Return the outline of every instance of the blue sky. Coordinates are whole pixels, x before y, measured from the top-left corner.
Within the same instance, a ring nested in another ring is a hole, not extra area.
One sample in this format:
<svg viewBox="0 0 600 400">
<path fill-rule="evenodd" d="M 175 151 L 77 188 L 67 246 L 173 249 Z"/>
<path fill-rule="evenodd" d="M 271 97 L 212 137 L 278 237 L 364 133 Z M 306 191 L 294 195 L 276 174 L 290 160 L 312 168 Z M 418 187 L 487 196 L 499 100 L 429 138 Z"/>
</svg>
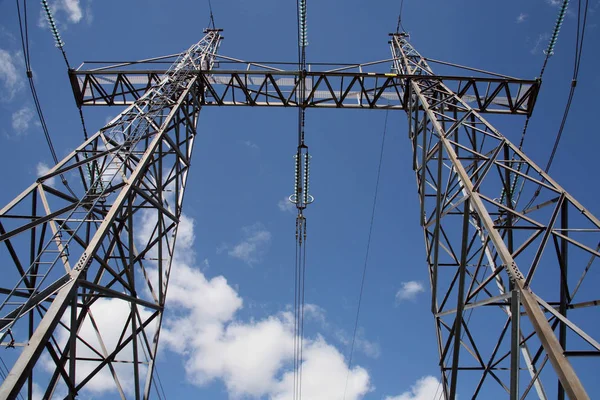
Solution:
<svg viewBox="0 0 600 400">
<path fill-rule="evenodd" d="M 212 108 L 201 111 L 193 165 L 186 196 L 184 234 L 169 296 L 170 300 L 157 370 L 168 398 L 289 398 L 291 351 L 289 315 L 293 301 L 294 212 L 282 201 L 291 194 L 298 111 L 284 109 Z M 306 301 L 311 305 L 307 317 L 306 398 L 341 399 L 346 381 L 348 345 L 352 332 L 368 232 L 385 111 L 342 110 L 308 110 L 306 138 L 312 157 L 311 189 L 317 201 L 306 210 L 309 234 Z M 346 399 L 430 400 L 438 387 L 437 350 L 425 262 L 423 236 L 418 219 L 418 201 L 404 113 L 389 113 L 380 187 L 357 341 Z M 531 79 L 538 75 L 557 12 L 556 0 L 508 0 L 501 2 L 425 0 L 405 0 L 403 24 L 411 34 L 411 42 L 425 56 Z M 84 60 L 132 60 L 180 52 L 199 40 L 209 17 L 207 2 L 57 0 L 55 13 L 71 64 L 77 65 Z M 5 204 L 26 187 L 51 162 L 26 84 L 14 1 L 0 0 L 0 168 L 3 186 L 0 203 Z M 308 62 L 363 62 L 389 58 L 388 33 L 396 29 L 399 1 L 330 1 L 308 2 Z M 600 87 L 600 77 L 596 71 L 600 34 L 600 1 L 593 0 L 576 98 L 551 175 L 595 215 L 600 215 L 597 184 L 599 138 L 593 100 Z M 296 1 L 267 0 L 213 1 L 216 24 L 225 30 L 221 54 L 253 61 L 296 61 Z M 48 30 L 38 25 L 39 3 L 31 2 L 31 57 L 38 93 L 60 159 L 81 142 L 82 134 L 64 64 Z M 540 165 L 546 165 L 570 85 L 576 20 L 571 6 L 544 80 L 525 146 L 526 153 Z M 519 141 L 522 117 L 490 118 L 511 141 Z M 96 131 L 119 109 L 84 109 L 89 131 Z M 90 398 L 112 398 L 100 382 L 84 395 Z M 241 349 L 266 347 L 258 360 L 246 355 Z M 591 381 L 590 394 L 600 395 L 600 385 Z"/>
</svg>

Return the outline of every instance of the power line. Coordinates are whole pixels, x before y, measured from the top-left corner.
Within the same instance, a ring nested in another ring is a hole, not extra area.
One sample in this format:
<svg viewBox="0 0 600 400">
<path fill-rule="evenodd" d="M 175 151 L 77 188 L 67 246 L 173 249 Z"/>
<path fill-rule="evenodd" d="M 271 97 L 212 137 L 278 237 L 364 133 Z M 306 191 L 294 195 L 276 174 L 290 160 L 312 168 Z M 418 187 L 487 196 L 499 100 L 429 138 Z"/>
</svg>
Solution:
<svg viewBox="0 0 600 400">
<path fill-rule="evenodd" d="M 559 11 L 552 35 L 550 39 L 547 47 L 544 51 L 545 56 L 539 75 L 537 79 L 541 82 L 549 60 L 554 54 L 554 49 L 565 17 L 569 2 L 569 0 L 564 0 L 559 10 Z M 528 115 L 525 121 L 522 131 L 518 147 L 519 150 L 522 150 L 532 114 Z M 517 176 L 513 181 L 511 188 L 511 192 L 513 194 L 520 178 Z M 500 202 L 503 203 L 506 193 L 503 187 Z M 517 164 L 517 171 L 520 172 L 522 167 L 522 163 Z M 520 190 L 516 197 L 517 199 L 520 195 Z"/>
<path fill-rule="evenodd" d="M 17 11 L 19 24 L 19 29 L 27 77 L 34 104 L 46 142 L 55 165 L 58 164 L 58 160 L 54 146 L 44 117 L 39 99 L 35 86 L 31 66 L 29 48 L 28 23 L 26 0 L 23 1 L 23 12 L 21 12 L 21 8 L 19 0 L 16 0 Z M 72 196 L 76 197 L 63 174 L 60 174 L 61 181 Z"/>
<path fill-rule="evenodd" d="M 210 15 L 210 24 L 208 25 L 212 24 L 213 29 L 216 29 L 216 25 L 215 24 L 213 12 L 211 0 L 208 0 L 209 9 Z"/>
<path fill-rule="evenodd" d="M 305 291 L 306 271 L 306 219 L 303 212 L 307 205 L 313 202 L 313 198 L 309 193 L 309 172 L 310 156 L 305 141 L 305 125 L 306 111 L 304 105 L 306 97 L 306 89 L 305 85 L 306 75 L 306 52 L 307 40 L 306 21 L 307 15 L 306 0 L 297 0 L 297 14 L 298 56 L 299 86 L 298 104 L 300 104 L 298 112 L 298 145 L 295 157 L 294 194 L 290 197 L 290 201 L 295 204 L 298 211 L 296 221 L 296 256 L 295 271 L 294 328 L 294 390 L 293 399 L 302 399 L 302 375 Z"/>
<path fill-rule="evenodd" d="M 573 72 L 570 89 L 561 122 L 555 138 L 554 145 L 545 168 L 545 172 L 548 173 L 551 167 L 559 145 L 566 124 L 573 100 L 578 78 L 582 55 L 586 28 L 589 5 L 589 0 L 585 0 L 585 5 L 583 11 L 583 21 L 582 18 L 582 1 L 580 0 L 578 2 L 577 29 L 575 48 L 575 52 Z M 539 195 L 541 191 L 542 185 L 539 184 L 531 199 L 523 209 L 528 210 Z M 568 4 L 568 0 L 564 1 Z"/>
<path fill-rule="evenodd" d="M 401 27 L 403 32 L 406 32 L 406 29 L 403 27 L 402 22 L 402 16 L 403 10 L 404 0 L 401 0 L 397 26 L 396 33 L 399 33 Z"/>
<path fill-rule="evenodd" d="M 347 398 L 346 397 L 347 390 L 353 355 L 361 307 L 368 264 L 368 260 L 371 242 L 375 214 L 379 187 L 383 156 L 387 129 L 388 115 L 389 109 L 386 110 L 383 133 L 380 151 L 378 168 L 372 207 L 372 210 L 369 229 L 366 249 L 360 288 L 354 326 L 350 350 L 348 358 L 348 369 L 345 383 L 343 399 Z"/>
</svg>

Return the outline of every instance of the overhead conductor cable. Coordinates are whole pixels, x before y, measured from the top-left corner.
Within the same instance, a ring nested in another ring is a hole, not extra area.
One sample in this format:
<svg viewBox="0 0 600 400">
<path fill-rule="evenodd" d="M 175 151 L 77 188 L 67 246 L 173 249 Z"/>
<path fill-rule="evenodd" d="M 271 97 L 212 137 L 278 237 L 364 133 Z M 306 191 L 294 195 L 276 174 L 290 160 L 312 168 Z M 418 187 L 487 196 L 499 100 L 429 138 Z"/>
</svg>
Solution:
<svg viewBox="0 0 600 400">
<path fill-rule="evenodd" d="M 295 166 L 294 173 L 294 192 L 289 198 L 290 202 L 296 205 L 298 212 L 296 220 L 296 233 L 295 271 L 294 278 L 295 282 L 294 299 L 294 384 L 293 399 L 302 399 L 302 375 L 304 312 L 305 296 L 306 264 L 306 220 L 303 213 L 306 206 L 315 200 L 309 193 L 310 163 L 310 157 L 305 141 L 305 106 L 306 94 L 305 90 L 306 70 L 306 53 L 305 49 L 308 44 L 306 24 L 306 0 L 297 0 L 298 36 L 298 77 L 299 81 L 297 98 L 299 106 L 298 123 L 298 144 L 297 151 L 294 157 Z"/>
</svg>

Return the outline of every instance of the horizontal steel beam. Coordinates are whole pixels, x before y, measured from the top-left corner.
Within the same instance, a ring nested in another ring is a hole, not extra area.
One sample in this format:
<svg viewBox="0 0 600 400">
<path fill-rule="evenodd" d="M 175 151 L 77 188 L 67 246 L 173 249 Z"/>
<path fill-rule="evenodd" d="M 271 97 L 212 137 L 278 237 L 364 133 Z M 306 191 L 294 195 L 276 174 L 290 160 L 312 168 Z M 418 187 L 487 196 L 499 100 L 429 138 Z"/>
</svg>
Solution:
<svg viewBox="0 0 600 400">
<path fill-rule="evenodd" d="M 406 110 L 407 98 L 404 89 L 412 81 L 429 82 L 432 86 L 441 81 L 455 92 L 459 98 L 479 113 L 531 114 L 541 85 L 538 80 L 523 80 L 510 78 L 410 75 L 391 73 L 329 71 L 325 72 L 235 70 L 211 70 L 189 73 L 198 74 L 205 90 L 199 98 L 201 106 L 253 106 L 325 108 L 392 109 Z M 152 86 L 161 81 L 166 70 L 71 70 L 70 79 L 77 106 L 126 106 L 138 99 Z M 300 102 L 300 81 L 305 80 L 305 102 Z M 457 102 L 456 108 L 463 108 Z"/>
</svg>

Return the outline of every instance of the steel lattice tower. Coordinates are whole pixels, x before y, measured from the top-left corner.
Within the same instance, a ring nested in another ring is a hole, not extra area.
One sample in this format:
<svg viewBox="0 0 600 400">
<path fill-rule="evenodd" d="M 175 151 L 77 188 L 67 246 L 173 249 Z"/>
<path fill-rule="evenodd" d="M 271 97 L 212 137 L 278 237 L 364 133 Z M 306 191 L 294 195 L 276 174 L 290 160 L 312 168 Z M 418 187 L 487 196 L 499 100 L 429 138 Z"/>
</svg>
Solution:
<svg viewBox="0 0 600 400">
<path fill-rule="evenodd" d="M 0 256 L 13 283 L 0 288 L 0 329 L 3 344 L 24 348 L 0 388 L 0 398 L 11 398 L 31 389 L 40 363 L 52 364 L 52 378 L 43 386 L 49 398 L 60 385 L 74 398 L 99 373 L 109 374 L 122 398 L 127 398 L 119 379 L 123 367 L 134 373 L 135 398 L 149 398 L 171 264 L 200 108 L 214 106 L 247 106 L 325 108 L 388 109 L 406 111 L 421 210 L 432 293 L 432 310 L 436 323 L 443 388 L 446 398 L 486 398 L 500 388 L 512 399 L 553 397 L 588 399 L 570 357 L 600 355 L 599 333 L 585 323 L 591 307 L 599 303 L 581 288 L 591 284 L 585 278 L 599 252 L 600 222 L 481 116 L 485 113 L 531 115 L 541 82 L 486 75 L 471 77 L 435 75 L 424 58 L 411 46 L 405 33 L 391 34 L 392 59 L 325 70 L 287 71 L 277 66 L 244 62 L 216 54 L 221 38 L 218 30 L 208 30 L 204 39 L 176 58 L 164 57 L 145 61 L 174 61 L 169 70 L 147 69 L 143 61 L 70 72 L 77 105 L 125 105 L 129 107 L 0 211 Z M 129 313 L 119 324 L 122 334 L 117 343 L 105 343 L 92 309 L 107 300 L 128 305 Z M 75 173 L 80 179 L 68 189 L 49 186 L 50 178 Z M 240 68 L 218 69 L 219 59 Z M 392 72 L 371 70 L 392 64 Z M 82 337 L 92 332 L 94 340 Z"/>
</svg>

